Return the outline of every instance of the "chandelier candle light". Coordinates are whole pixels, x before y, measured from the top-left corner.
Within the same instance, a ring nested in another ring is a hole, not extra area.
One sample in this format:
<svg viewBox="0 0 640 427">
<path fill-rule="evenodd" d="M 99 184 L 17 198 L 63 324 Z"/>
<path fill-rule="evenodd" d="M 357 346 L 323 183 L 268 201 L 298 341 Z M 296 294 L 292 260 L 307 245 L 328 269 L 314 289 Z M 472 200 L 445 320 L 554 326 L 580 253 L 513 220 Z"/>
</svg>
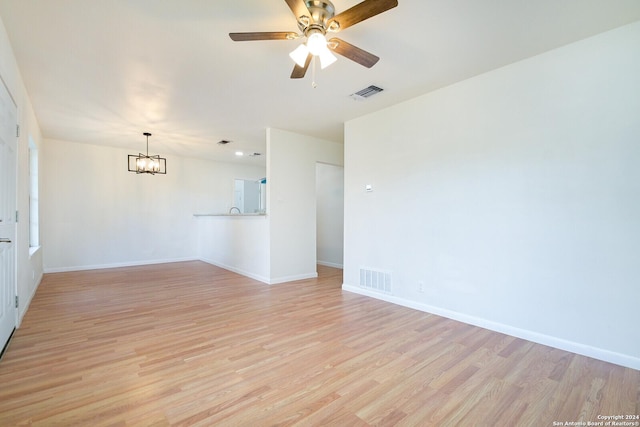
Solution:
<svg viewBox="0 0 640 427">
<path fill-rule="evenodd" d="M 155 175 L 156 174 L 166 174 L 166 158 L 162 158 L 158 155 L 149 156 L 148 149 L 148 140 L 151 133 L 146 132 L 142 134 L 145 135 L 147 140 L 147 151 L 146 155 L 141 153 L 137 155 L 128 155 L 128 171 L 140 174 L 142 173 Z"/>
</svg>

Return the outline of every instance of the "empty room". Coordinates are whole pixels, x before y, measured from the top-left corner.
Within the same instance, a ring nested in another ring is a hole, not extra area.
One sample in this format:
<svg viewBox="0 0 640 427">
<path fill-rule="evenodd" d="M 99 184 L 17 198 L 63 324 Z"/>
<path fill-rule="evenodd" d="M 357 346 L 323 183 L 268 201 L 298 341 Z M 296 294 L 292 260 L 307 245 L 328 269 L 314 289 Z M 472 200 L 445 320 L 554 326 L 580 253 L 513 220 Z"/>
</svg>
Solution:
<svg viewBox="0 0 640 427">
<path fill-rule="evenodd" d="M 229 2 L 194 0 L 0 0 L 0 426 L 640 426 L 640 31 L 640 3 L 636 0 L 423 0 L 240 0 Z"/>
</svg>

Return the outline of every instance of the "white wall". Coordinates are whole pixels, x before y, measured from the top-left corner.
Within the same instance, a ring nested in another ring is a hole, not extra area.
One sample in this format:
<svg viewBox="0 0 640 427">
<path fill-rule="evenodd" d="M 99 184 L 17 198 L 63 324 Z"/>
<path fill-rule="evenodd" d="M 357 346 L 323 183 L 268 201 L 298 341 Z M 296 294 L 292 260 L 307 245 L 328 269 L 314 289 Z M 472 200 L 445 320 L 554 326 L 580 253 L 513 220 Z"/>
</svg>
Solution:
<svg viewBox="0 0 640 427">
<path fill-rule="evenodd" d="M 639 287 L 640 263 L 640 23 L 635 23 L 476 77 L 345 124 L 345 257 L 344 288 L 458 319 L 561 348 L 640 369 Z M 385 296 L 363 291 L 359 286 L 359 267 L 378 268 L 392 271 L 393 295 Z M 365 193 L 365 184 L 373 185 L 374 192 Z M 423 292 L 419 292 L 419 281 L 424 281 Z"/>
<path fill-rule="evenodd" d="M 185 158 L 167 156 L 168 173 L 164 175 L 138 175 L 127 171 L 126 163 L 127 155 L 135 152 L 110 147 L 46 139 L 44 146 L 43 181 L 41 196 L 44 205 L 41 221 L 45 271 L 61 271 L 198 259 L 197 221 L 193 213 L 227 212 L 233 201 L 234 178 L 252 174 L 264 176 L 265 168 L 260 168 Z"/>
<path fill-rule="evenodd" d="M 31 137 L 38 148 L 41 148 L 41 132 L 19 70 L 3 23 L 0 20 L 0 77 L 7 86 L 9 92 L 17 104 L 18 120 L 21 130 L 18 140 L 17 167 L 17 208 L 20 214 L 16 232 L 17 236 L 16 252 L 17 272 L 17 292 L 20 302 L 17 321 L 19 325 L 41 280 L 43 272 L 41 251 L 30 254 L 29 247 L 29 137 Z"/>
<path fill-rule="evenodd" d="M 316 267 L 316 162 L 338 165 L 343 165 L 343 148 L 342 144 L 275 129 L 267 129 L 267 210 L 269 221 L 270 284 L 317 276 Z"/>
<path fill-rule="evenodd" d="M 209 263 L 266 283 L 270 283 L 269 270 L 269 263 L 268 220 L 266 216 L 204 216 L 198 218 L 198 255 L 200 259 Z"/>
<path fill-rule="evenodd" d="M 343 268 L 344 212 L 344 168 L 339 166 L 317 163 L 316 168 L 316 234 L 317 238 L 316 247 L 318 264 L 339 268 Z"/>
<path fill-rule="evenodd" d="M 198 259 L 267 283 L 269 279 L 268 260 L 268 224 L 265 216 L 235 216 L 231 217 L 217 216 L 204 216 L 196 218 Z M 219 214 L 228 213 L 233 204 L 235 187 L 235 179 L 250 180 L 254 181 L 266 177 L 266 167 L 241 166 L 236 164 L 218 164 L 212 167 L 209 161 L 204 170 L 200 170 L 193 174 L 189 188 L 201 188 L 198 192 L 199 214 Z M 220 197 L 212 197 L 210 190 L 213 186 L 218 188 L 214 191 Z M 202 177 L 208 177 L 207 181 L 203 187 Z M 209 199 L 208 207 L 202 202 Z"/>
</svg>

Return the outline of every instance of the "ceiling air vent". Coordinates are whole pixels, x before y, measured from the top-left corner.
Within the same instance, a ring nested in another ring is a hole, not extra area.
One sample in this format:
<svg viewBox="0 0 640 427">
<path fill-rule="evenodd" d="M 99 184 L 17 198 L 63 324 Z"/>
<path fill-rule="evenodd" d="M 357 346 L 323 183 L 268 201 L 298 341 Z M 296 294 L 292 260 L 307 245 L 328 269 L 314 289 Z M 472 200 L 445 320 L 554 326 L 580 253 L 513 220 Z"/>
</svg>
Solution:
<svg viewBox="0 0 640 427">
<path fill-rule="evenodd" d="M 370 86 L 361 90 L 350 95 L 352 99 L 357 100 L 362 100 L 383 91 L 383 89 L 373 85 Z"/>
<path fill-rule="evenodd" d="M 230 143 L 231 142 L 233 141 L 227 140 L 221 140 L 217 143 L 220 145 L 225 145 Z"/>
</svg>

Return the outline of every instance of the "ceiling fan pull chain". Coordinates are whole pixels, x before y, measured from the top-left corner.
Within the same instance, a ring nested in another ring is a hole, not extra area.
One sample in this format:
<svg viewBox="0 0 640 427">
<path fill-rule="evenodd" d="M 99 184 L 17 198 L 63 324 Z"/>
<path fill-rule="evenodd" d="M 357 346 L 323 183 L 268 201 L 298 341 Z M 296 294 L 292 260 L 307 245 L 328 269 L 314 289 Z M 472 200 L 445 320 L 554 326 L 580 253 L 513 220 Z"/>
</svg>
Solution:
<svg viewBox="0 0 640 427">
<path fill-rule="evenodd" d="M 312 88 L 317 88 L 317 83 L 315 82 L 316 60 L 316 56 L 314 55 L 312 59 Z"/>
</svg>

